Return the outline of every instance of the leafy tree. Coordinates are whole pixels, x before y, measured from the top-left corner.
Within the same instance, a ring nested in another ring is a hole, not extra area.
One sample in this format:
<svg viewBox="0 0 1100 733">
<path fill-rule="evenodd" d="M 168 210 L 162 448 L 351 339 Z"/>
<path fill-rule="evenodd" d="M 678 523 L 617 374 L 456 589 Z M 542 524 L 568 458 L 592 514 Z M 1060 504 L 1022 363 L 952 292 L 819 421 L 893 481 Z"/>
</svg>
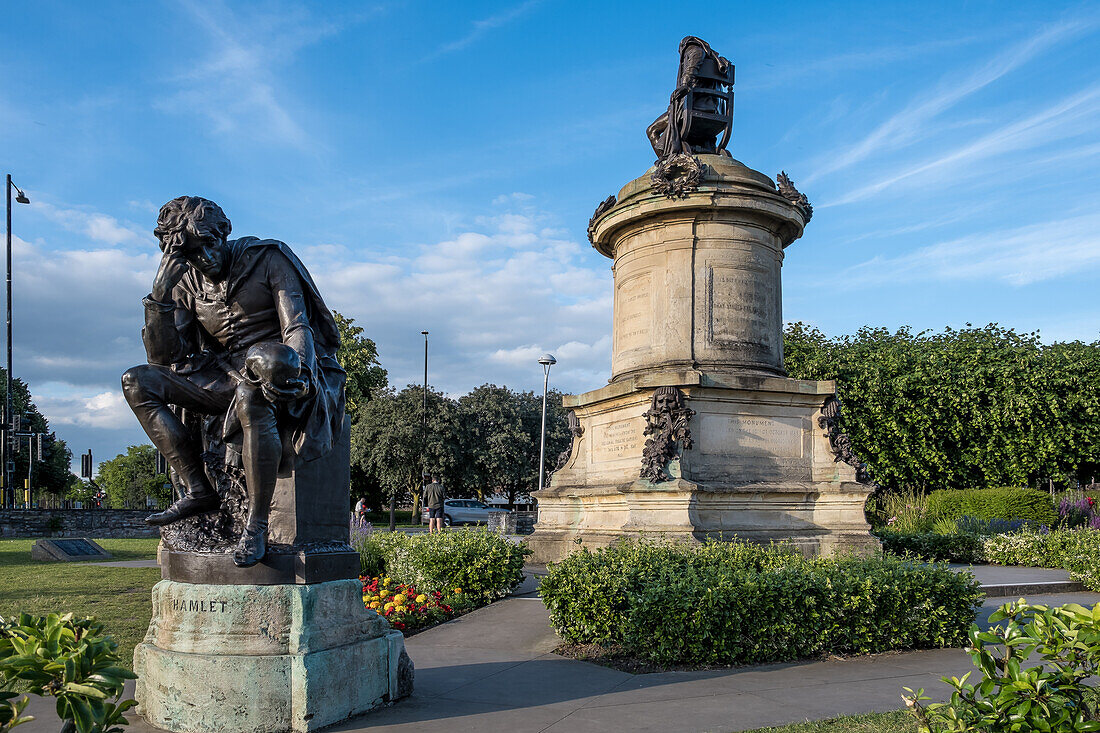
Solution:
<svg viewBox="0 0 1100 733">
<path fill-rule="evenodd" d="M 362 336 L 364 329 L 354 325 L 354 319 L 348 318 L 333 310 L 333 315 L 340 333 L 341 343 L 336 358 L 348 374 L 345 390 L 347 405 L 347 413 L 355 419 L 359 412 L 359 408 L 377 392 L 387 386 L 387 372 L 379 363 L 376 344 L 372 339 Z"/>
<path fill-rule="evenodd" d="M 410 385 L 398 393 L 387 387 L 362 406 L 352 427 L 352 465 L 376 477 L 384 495 L 391 501 L 391 510 L 395 503 L 419 495 L 423 470 L 439 475 L 453 487 L 458 476 L 461 457 L 456 403 L 430 387 L 427 396 L 427 431 L 422 430 L 422 414 L 423 386 Z"/>
<path fill-rule="evenodd" d="M 848 432 L 857 453 L 870 464 L 875 479 L 884 486 L 926 489 L 1034 485 L 1049 478 L 1064 487 L 1097 474 L 1100 461 L 1100 342 L 1042 344 L 1037 333 L 1023 334 L 992 324 L 982 328 L 947 329 L 942 333 L 862 328 L 856 335 L 829 338 L 815 328 L 797 322 L 786 329 L 784 345 L 788 373 L 795 378 L 836 380 L 843 405 L 842 428 Z"/>
<path fill-rule="evenodd" d="M 15 465 L 13 478 L 14 488 L 21 489 L 28 472 L 28 464 L 31 463 L 32 490 L 36 494 L 43 492 L 59 497 L 64 495 L 69 489 L 73 478 L 70 469 L 72 454 L 65 441 L 58 439 L 50 429 L 48 422 L 33 402 L 28 388 L 22 380 L 16 378 L 13 382 L 12 407 L 14 413 L 22 418 L 21 432 L 45 433 L 47 437 L 43 445 L 43 460 L 37 460 L 37 450 L 32 454 L 28 449 L 28 441 L 24 437 L 17 442 L 18 449 L 13 458 Z M 0 405 L 5 398 L 6 371 L 0 368 Z"/>
<path fill-rule="evenodd" d="M 517 494 L 528 493 L 537 487 L 540 445 L 542 397 L 531 392 L 517 392 L 501 386 L 486 383 L 460 398 L 459 406 L 464 452 L 463 477 L 468 493 L 475 493 L 480 497 L 497 494 L 507 497 L 509 506 L 514 505 Z M 561 393 L 554 391 L 547 396 L 546 472 L 552 471 L 558 455 L 568 443 L 569 434 L 561 404 Z"/>
<path fill-rule="evenodd" d="M 152 444 L 130 445 L 126 452 L 100 464 L 97 476 L 98 482 L 106 493 L 111 506 L 118 508 L 145 508 L 147 495 L 163 501 L 171 497 L 168 475 L 155 473 L 156 451 Z"/>
</svg>

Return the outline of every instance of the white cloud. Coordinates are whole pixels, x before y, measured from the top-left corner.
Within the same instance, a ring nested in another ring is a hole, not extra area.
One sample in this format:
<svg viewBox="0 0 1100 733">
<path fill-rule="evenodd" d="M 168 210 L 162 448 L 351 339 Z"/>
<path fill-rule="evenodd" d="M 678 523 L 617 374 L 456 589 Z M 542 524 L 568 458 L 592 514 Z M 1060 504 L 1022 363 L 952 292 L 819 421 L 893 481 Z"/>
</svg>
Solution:
<svg viewBox="0 0 1100 733">
<path fill-rule="evenodd" d="M 30 206 L 50 220 L 72 232 L 83 235 L 95 242 L 110 246 L 120 246 L 156 243 L 151 230 L 144 230 L 137 225 L 130 222 L 121 222 L 114 217 L 97 212 L 76 208 L 60 207 L 47 202 L 41 202 L 35 199 Z"/>
<path fill-rule="evenodd" d="M 433 60 L 443 55 L 464 49 L 479 40 L 491 31 L 505 25 L 527 13 L 539 4 L 542 0 L 526 0 L 526 1 L 495 14 L 473 22 L 469 31 L 463 36 L 453 41 L 443 44 L 433 53 L 428 56 L 428 60 Z"/>
<path fill-rule="evenodd" d="M 133 427 L 136 423 L 133 414 L 120 391 L 106 391 L 88 396 L 54 397 L 47 394 L 35 393 L 33 398 L 37 406 L 48 418 L 55 429 L 59 425 L 98 429 L 121 429 Z"/>
<path fill-rule="evenodd" d="M 975 162 L 991 159 L 1002 160 L 1007 153 L 1040 146 L 1084 134 L 1090 134 L 1096 129 L 1100 116 L 1100 84 L 1086 89 L 1022 119 L 992 131 L 968 143 L 874 182 L 851 191 L 836 200 L 824 203 L 822 207 L 845 204 L 869 198 L 887 189 L 910 180 L 913 185 L 930 186 L 953 179 L 957 171 L 968 169 L 973 174 Z"/>
<path fill-rule="evenodd" d="M 841 151 L 831 151 L 827 159 L 802 182 L 809 184 L 826 175 L 854 165 L 885 150 L 898 149 L 930 133 L 929 123 L 946 110 L 998 80 L 1046 51 L 1060 46 L 1094 27 L 1097 21 L 1090 18 L 1069 20 L 1047 26 L 1031 36 L 994 55 L 986 64 L 959 79 L 956 72 L 949 73 L 935 88 L 921 93 L 914 101 L 879 125 L 858 142 Z"/>
<path fill-rule="evenodd" d="M 932 244 L 898 257 L 876 257 L 848 269 L 838 280 L 852 287 L 873 284 L 926 281 L 999 280 L 1015 286 L 1023 286 L 1068 274 L 1100 268 L 1100 214 L 1088 214 L 1067 219 L 1060 219 L 1007 230 L 981 233 Z"/>
</svg>

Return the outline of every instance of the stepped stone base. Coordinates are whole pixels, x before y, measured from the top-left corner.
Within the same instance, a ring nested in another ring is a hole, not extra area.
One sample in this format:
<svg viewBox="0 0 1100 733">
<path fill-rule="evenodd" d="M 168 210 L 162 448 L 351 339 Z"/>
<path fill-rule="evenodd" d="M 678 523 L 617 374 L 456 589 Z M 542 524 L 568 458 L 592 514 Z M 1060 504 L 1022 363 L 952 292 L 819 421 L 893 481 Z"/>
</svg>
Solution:
<svg viewBox="0 0 1100 733">
<path fill-rule="evenodd" d="M 153 588 L 153 618 L 144 641 L 134 650 L 138 710 L 153 726 L 180 733 L 298 733 L 317 730 L 411 694 L 414 666 L 404 650 L 403 636 L 375 613 L 363 608 L 360 583 L 350 579 L 303 585 L 220 585 L 183 583 L 164 580 Z"/>
<path fill-rule="evenodd" d="M 855 467 L 837 461 L 829 439 L 819 420 L 826 398 L 835 394 L 834 383 L 740 374 L 710 374 L 690 371 L 653 373 L 615 382 L 599 390 L 566 399 L 566 406 L 574 410 L 581 428 L 565 466 L 554 474 L 549 488 L 537 493 L 540 518 L 528 542 L 533 551 L 531 562 L 555 562 L 580 546 L 602 547 L 624 536 L 650 535 L 676 540 L 743 539 L 757 542 L 788 541 L 809 555 L 874 551 L 880 545 L 870 534 L 862 509 L 873 487 L 857 482 Z M 660 386 L 677 386 L 683 393 L 686 406 L 695 411 L 688 424 L 693 445 L 668 464 L 669 480 L 654 482 L 639 477 L 646 440 L 644 415 L 655 391 Z"/>
</svg>

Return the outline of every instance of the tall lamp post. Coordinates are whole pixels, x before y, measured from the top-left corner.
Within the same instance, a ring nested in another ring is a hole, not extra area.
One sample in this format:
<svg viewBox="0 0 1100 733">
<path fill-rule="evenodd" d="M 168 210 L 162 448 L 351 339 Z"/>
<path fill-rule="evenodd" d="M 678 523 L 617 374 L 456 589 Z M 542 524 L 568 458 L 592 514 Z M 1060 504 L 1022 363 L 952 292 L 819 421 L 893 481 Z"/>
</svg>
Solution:
<svg viewBox="0 0 1100 733">
<path fill-rule="evenodd" d="M 12 444 L 14 433 L 12 402 L 13 368 L 12 328 L 12 190 L 17 191 L 16 202 L 29 205 L 29 200 L 23 191 L 13 184 L 11 175 L 7 173 L 6 180 L 6 335 L 7 350 L 5 407 L 3 425 L 4 438 L 3 445 L 3 465 L 4 486 L 13 508 L 15 504 L 15 490 L 12 484 L 13 474 L 10 464 L 13 459 Z"/>
<path fill-rule="evenodd" d="M 428 338 L 429 332 L 425 330 L 421 332 L 424 337 L 424 373 L 422 399 L 422 416 L 421 437 L 422 453 L 421 457 L 422 463 L 421 467 L 422 479 L 422 484 L 426 470 L 426 442 L 427 430 L 426 426 L 427 408 L 428 355 Z M 416 517 L 416 523 L 420 525 L 422 512 L 418 511 Z M 419 501 L 414 501 L 414 506 L 421 509 Z"/>
<path fill-rule="evenodd" d="M 551 366 L 556 363 L 556 358 L 551 354 L 547 353 L 538 358 L 538 363 L 543 366 L 544 374 L 544 382 L 540 444 L 539 475 L 537 490 L 542 490 L 544 481 L 545 463 L 545 438 L 548 379 Z"/>
</svg>

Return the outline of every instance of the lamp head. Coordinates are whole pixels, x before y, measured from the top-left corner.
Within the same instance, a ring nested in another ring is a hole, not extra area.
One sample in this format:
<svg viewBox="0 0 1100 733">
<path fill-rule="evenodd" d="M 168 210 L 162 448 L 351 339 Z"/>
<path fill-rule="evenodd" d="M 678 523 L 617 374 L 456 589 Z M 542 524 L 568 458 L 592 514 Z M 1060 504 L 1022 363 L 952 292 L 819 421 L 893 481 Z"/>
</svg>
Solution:
<svg viewBox="0 0 1100 733">
<path fill-rule="evenodd" d="M 22 190 L 15 186 L 15 189 L 17 194 L 15 199 L 17 203 L 24 204 L 29 204 L 30 202 L 29 198 L 25 194 Z"/>
<path fill-rule="evenodd" d="M 541 356 L 538 360 L 538 363 L 544 366 L 544 367 L 556 364 L 556 358 L 552 354 L 546 353 Z"/>
</svg>

